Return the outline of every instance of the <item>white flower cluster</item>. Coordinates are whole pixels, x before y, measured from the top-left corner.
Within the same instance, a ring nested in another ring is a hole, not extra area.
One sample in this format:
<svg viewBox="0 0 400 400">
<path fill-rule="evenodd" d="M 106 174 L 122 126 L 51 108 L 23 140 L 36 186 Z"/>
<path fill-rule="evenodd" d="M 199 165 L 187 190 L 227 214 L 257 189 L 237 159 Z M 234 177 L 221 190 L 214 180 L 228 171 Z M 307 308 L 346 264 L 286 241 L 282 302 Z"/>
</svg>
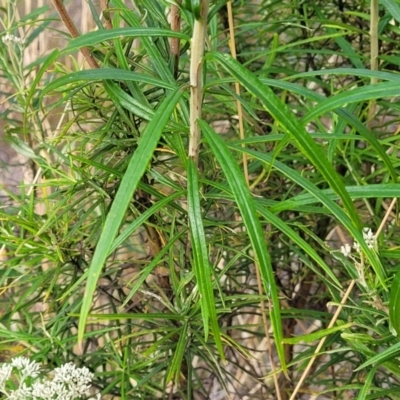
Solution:
<svg viewBox="0 0 400 400">
<path fill-rule="evenodd" d="M 343 246 L 341 246 L 340 250 L 342 254 L 346 257 L 348 257 L 351 253 L 351 246 L 347 243 Z"/>
<path fill-rule="evenodd" d="M 377 247 L 377 243 L 376 238 L 374 234 L 370 228 L 363 228 L 363 237 L 369 249 L 376 249 Z M 344 246 L 341 246 L 340 250 L 342 254 L 346 257 L 349 257 L 351 254 L 351 250 L 352 250 L 350 245 L 346 243 Z M 353 247 L 356 252 L 360 254 L 361 252 L 361 248 L 358 242 L 354 242 Z"/>
<path fill-rule="evenodd" d="M 24 357 L 13 358 L 10 363 L 5 363 L 0 365 L 0 393 L 6 396 L 1 398 L 8 400 L 72 400 L 81 399 L 88 394 L 91 384 L 94 375 L 85 367 L 81 368 L 77 368 L 72 362 L 64 365 L 54 370 L 54 377 L 52 380 L 44 379 L 38 379 L 40 370 L 39 364 Z M 7 385 L 15 368 L 16 376 L 19 381 L 19 387 L 14 390 L 8 389 Z M 28 387 L 25 381 L 28 378 L 34 382 Z M 99 393 L 96 397 L 88 400 L 100 400 L 101 397 Z"/>
<path fill-rule="evenodd" d="M 2 42 L 6 45 L 10 45 L 14 43 L 20 46 L 23 46 L 25 43 L 25 39 L 17 37 L 11 34 L 7 33 L 6 35 L 2 36 Z"/>
</svg>

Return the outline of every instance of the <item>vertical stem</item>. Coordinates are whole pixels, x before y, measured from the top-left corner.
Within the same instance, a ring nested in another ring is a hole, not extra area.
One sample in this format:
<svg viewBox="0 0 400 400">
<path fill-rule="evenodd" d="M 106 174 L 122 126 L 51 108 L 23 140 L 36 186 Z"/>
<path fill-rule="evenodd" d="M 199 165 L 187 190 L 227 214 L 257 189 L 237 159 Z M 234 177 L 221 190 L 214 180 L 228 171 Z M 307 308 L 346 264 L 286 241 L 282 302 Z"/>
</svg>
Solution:
<svg viewBox="0 0 400 400">
<path fill-rule="evenodd" d="M 234 59 L 237 59 L 235 37 L 234 26 L 232 5 L 232 1 L 228 1 L 227 5 L 228 15 L 230 42 L 229 40 L 231 54 Z M 244 130 L 243 115 L 243 111 L 242 106 L 239 100 L 237 100 L 237 106 L 239 122 L 239 131 L 240 139 L 244 139 Z M 245 153 L 242 153 L 243 169 L 246 181 L 249 186 L 249 181 L 247 161 L 247 157 Z M 238 96 L 240 96 L 240 86 L 238 82 L 235 82 L 235 91 Z M 244 147 L 244 144 L 241 145 Z"/>
<path fill-rule="evenodd" d="M 173 60 L 174 66 L 174 78 L 177 79 L 179 67 L 180 49 L 180 39 L 174 37 L 170 39 L 170 49 Z M 179 7 L 175 4 L 171 4 L 171 17 L 170 22 L 171 26 L 171 30 L 175 32 L 180 32 L 181 19 Z M 182 0 L 176 0 L 177 3 L 180 4 Z"/>
<path fill-rule="evenodd" d="M 200 139 L 201 135 L 199 125 L 198 127 L 197 119 L 201 117 L 203 91 L 202 70 L 202 59 L 204 54 L 207 25 L 207 19 L 209 7 L 209 0 L 202 0 L 201 7 L 200 18 L 195 20 L 191 45 L 190 82 L 191 89 L 190 108 L 190 125 L 189 156 L 194 158 L 196 164 L 198 163 L 199 147 Z"/>
</svg>

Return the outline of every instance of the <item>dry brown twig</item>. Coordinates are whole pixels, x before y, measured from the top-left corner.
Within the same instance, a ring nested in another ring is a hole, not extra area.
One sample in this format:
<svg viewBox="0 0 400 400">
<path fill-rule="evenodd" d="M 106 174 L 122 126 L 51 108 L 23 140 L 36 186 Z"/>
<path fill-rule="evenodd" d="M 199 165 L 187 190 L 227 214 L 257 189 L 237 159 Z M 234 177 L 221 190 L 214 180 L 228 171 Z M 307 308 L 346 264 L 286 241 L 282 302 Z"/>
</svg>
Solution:
<svg viewBox="0 0 400 400">
<path fill-rule="evenodd" d="M 310 360 L 300 379 L 297 384 L 289 400 L 294 400 L 310 370 L 324 344 L 326 340 L 327 336 L 324 336 L 320 341 L 317 347 L 314 352 L 314 354 Z M 343 307 L 347 301 L 348 298 L 351 293 L 356 282 L 356 280 L 352 280 L 337 309 L 328 326 L 328 329 L 333 327 L 336 322 Z"/>
<path fill-rule="evenodd" d="M 61 19 L 66 27 L 73 38 L 76 38 L 80 36 L 80 34 L 68 13 L 62 1 L 63 0 L 52 0 L 53 3 Z M 87 47 L 82 47 L 80 50 L 85 59 L 91 68 L 100 68 L 97 62 L 91 53 L 90 49 Z"/>
<path fill-rule="evenodd" d="M 178 75 L 179 68 L 180 48 L 180 39 L 173 36 L 170 40 L 170 49 L 174 62 L 174 78 L 176 79 Z M 171 30 L 175 32 L 180 32 L 181 21 L 181 17 L 179 8 L 176 4 L 172 4 L 171 7 L 170 22 L 171 26 Z M 181 5 L 181 0 L 177 0 L 176 3 Z"/>
</svg>

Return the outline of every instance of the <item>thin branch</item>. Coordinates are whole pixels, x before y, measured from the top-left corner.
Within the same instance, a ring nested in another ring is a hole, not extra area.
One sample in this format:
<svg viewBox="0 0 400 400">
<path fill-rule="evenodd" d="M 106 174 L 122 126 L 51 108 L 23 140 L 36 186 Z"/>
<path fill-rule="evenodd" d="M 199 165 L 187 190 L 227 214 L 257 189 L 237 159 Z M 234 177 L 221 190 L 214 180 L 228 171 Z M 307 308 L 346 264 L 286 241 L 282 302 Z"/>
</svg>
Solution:
<svg viewBox="0 0 400 400">
<path fill-rule="evenodd" d="M 383 218 L 379 227 L 375 235 L 375 238 L 378 238 L 385 225 L 388 218 L 397 201 L 397 198 L 393 198 L 391 203 L 385 214 L 384 218 Z"/>
<path fill-rule="evenodd" d="M 180 47 L 180 39 L 175 37 L 170 39 L 170 49 L 173 60 L 174 66 L 174 78 L 177 79 L 179 69 Z M 181 17 L 179 7 L 175 4 L 172 4 L 171 7 L 170 22 L 171 26 L 171 30 L 175 32 L 180 32 L 181 22 Z M 181 4 L 181 0 L 176 0 L 177 4 Z"/>
<path fill-rule="evenodd" d="M 234 59 L 237 59 L 235 36 L 233 16 L 232 2 L 228 0 L 227 6 L 228 16 L 229 32 L 230 38 L 229 42 L 231 54 Z M 241 102 L 237 98 L 237 106 L 239 121 L 239 131 L 240 139 L 245 139 L 244 130 L 244 125 L 243 110 Z M 249 185 L 249 181 L 247 157 L 245 153 L 242 153 L 242 157 L 244 174 L 247 184 Z M 240 86 L 238 82 L 235 82 L 235 91 L 239 98 L 240 96 Z M 245 144 L 242 144 L 242 147 L 245 147 Z"/>
<path fill-rule="evenodd" d="M 76 38 L 80 36 L 80 34 L 77 29 L 69 15 L 64 5 L 62 0 L 52 0 L 53 3 L 61 19 L 66 27 L 73 38 Z M 92 55 L 90 49 L 87 47 L 82 47 L 80 50 L 82 54 L 91 68 L 99 68 L 98 63 Z"/>
</svg>

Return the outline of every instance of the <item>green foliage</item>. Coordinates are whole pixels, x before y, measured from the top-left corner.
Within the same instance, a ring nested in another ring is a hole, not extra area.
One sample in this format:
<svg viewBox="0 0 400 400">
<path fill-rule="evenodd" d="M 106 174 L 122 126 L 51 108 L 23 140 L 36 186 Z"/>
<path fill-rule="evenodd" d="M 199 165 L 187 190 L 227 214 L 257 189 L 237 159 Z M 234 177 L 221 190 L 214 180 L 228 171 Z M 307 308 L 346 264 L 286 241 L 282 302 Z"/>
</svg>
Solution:
<svg viewBox="0 0 400 400">
<path fill-rule="evenodd" d="M 294 392 L 286 379 L 297 382 L 322 338 L 327 339 L 300 391 L 326 399 L 353 398 L 399 398 L 400 291 L 398 207 L 388 211 L 391 200 L 400 196 L 398 180 L 399 68 L 399 5 L 396 1 L 383 0 L 379 10 L 379 70 L 370 70 L 370 3 L 357 1 L 233 1 L 237 60 L 230 55 L 226 1 L 210 1 L 206 55 L 199 66 L 204 82 L 199 161 L 188 157 L 190 104 L 189 67 L 195 44 L 191 39 L 202 2 L 193 1 L 180 4 L 180 31 L 172 31 L 168 17 L 172 2 L 110 0 L 107 14 L 114 29 L 104 29 L 103 19 L 94 2 L 88 1 L 97 29 L 70 40 L 60 25 L 54 28 L 56 13 L 45 6 L 20 17 L 17 1 L 1 1 L 0 16 L 2 27 L 0 53 L 1 95 L 6 105 L 1 117 L 6 138 L 39 179 L 30 178 L 13 189 L 4 184 L 5 204 L 0 210 L 1 273 L 0 278 L 0 349 L 9 355 L 21 352 L 54 368 L 71 360 L 95 372 L 94 385 L 106 398 L 143 399 L 249 398 L 278 399 L 274 373 L 284 400 Z M 66 36 L 64 47 L 27 59 L 28 50 L 42 37 Z M 327 325 L 352 280 L 358 282 L 332 328 Z M 89 70 L 77 50 L 87 46 L 101 68 Z M 241 139 L 237 101 L 242 105 L 245 137 Z M 174 37 L 180 44 L 179 64 L 170 49 Z M 246 180 L 245 158 L 250 176 Z"/>
</svg>

